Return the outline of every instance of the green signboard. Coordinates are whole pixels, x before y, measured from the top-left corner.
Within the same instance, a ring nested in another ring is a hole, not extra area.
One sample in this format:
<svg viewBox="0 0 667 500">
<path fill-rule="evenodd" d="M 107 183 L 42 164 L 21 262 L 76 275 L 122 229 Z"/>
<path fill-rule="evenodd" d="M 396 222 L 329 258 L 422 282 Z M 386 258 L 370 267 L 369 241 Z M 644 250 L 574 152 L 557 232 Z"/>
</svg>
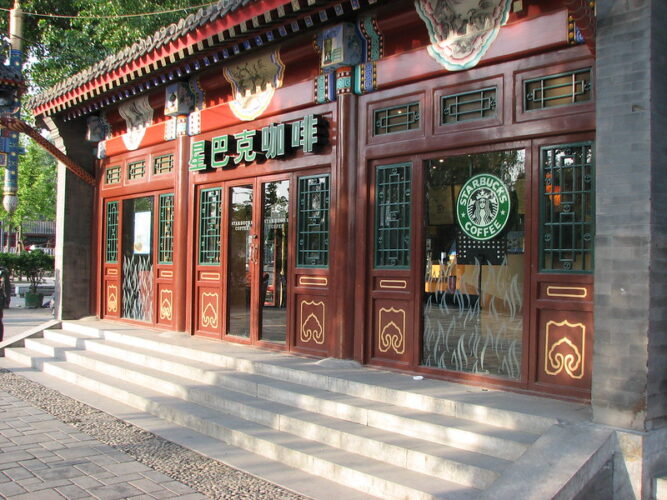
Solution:
<svg viewBox="0 0 667 500">
<path fill-rule="evenodd" d="M 505 227 L 509 219 L 511 205 L 509 192 L 502 180 L 495 176 L 488 174 L 480 174 L 472 177 L 463 185 L 457 200 L 457 220 L 462 231 L 471 238 L 477 240 L 490 240 L 499 235 Z"/>
<path fill-rule="evenodd" d="M 328 138 L 328 123 L 324 118 L 318 115 L 309 115 L 300 120 L 290 123 L 271 124 L 259 130 L 247 130 L 234 134 L 227 134 L 215 137 L 210 140 L 194 141 L 191 146 L 189 169 L 193 171 L 205 170 L 210 168 L 232 169 L 242 164 L 247 164 L 268 159 L 277 159 L 284 158 L 300 149 L 306 152 L 310 153 L 327 144 Z"/>
</svg>

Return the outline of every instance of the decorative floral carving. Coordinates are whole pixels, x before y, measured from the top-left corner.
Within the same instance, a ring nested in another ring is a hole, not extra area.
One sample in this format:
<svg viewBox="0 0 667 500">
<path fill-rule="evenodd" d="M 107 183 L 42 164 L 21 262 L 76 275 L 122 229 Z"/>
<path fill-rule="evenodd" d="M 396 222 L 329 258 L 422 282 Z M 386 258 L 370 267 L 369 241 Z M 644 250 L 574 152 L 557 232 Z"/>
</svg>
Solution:
<svg viewBox="0 0 667 500">
<path fill-rule="evenodd" d="M 451 71 L 467 69 L 475 66 L 483 56 L 496 37 L 502 24 L 506 23 L 513 0 L 415 0 L 415 6 L 419 15 L 425 23 L 432 43 L 428 49 L 430 55 L 446 68 Z"/>
</svg>

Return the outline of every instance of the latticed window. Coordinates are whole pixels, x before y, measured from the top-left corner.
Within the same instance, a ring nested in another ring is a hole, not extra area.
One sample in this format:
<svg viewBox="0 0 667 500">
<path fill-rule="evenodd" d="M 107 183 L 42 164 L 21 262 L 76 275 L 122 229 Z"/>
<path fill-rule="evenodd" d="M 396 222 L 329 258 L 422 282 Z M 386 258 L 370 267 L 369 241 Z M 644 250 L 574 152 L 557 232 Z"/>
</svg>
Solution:
<svg viewBox="0 0 667 500">
<path fill-rule="evenodd" d="M 153 174 L 160 174 L 172 172 L 173 168 L 173 154 L 167 154 L 154 158 L 153 165 Z"/>
<path fill-rule="evenodd" d="M 173 263 L 173 251 L 174 235 L 173 231 L 174 221 L 174 194 L 162 194 L 159 199 L 159 253 L 158 258 L 160 264 L 169 264 Z"/>
<path fill-rule="evenodd" d="M 544 147 L 541 152 L 541 171 L 542 181 L 540 186 L 541 210 L 540 267 L 542 271 L 569 272 L 593 272 L 594 236 L 594 163 L 592 142 Z"/>
<path fill-rule="evenodd" d="M 375 267 L 407 268 L 410 264 L 410 224 L 411 202 L 411 164 L 405 163 L 378 167 L 376 175 L 375 230 Z"/>
<path fill-rule="evenodd" d="M 418 102 L 413 102 L 402 105 L 383 108 L 374 111 L 374 131 L 375 135 L 381 135 L 418 129 L 420 125 L 420 106 Z"/>
<path fill-rule="evenodd" d="M 298 204 L 297 265 L 301 267 L 327 267 L 328 263 L 329 243 L 329 211 L 330 201 L 329 178 L 328 174 L 319 176 L 299 178 Z"/>
<path fill-rule="evenodd" d="M 527 80 L 524 83 L 525 98 L 524 109 L 528 111 L 555 107 L 590 101 L 592 96 L 591 68 Z"/>
<path fill-rule="evenodd" d="M 204 265 L 211 264 L 211 265 L 220 263 L 221 210 L 221 199 L 222 193 L 220 188 L 201 190 L 199 213 L 199 263 Z"/>
<path fill-rule="evenodd" d="M 121 178 L 121 166 L 111 166 L 106 168 L 105 175 L 105 184 L 115 184 L 120 182 Z"/>
<path fill-rule="evenodd" d="M 442 113 L 441 120 L 441 124 L 452 124 L 467 121 L 494 117 L 496 113 L 497 98 L 496 97 L 497 91 L 496 86 L 475 91 L 468 92 L 444 96 L 441 97 L 441 107 Z"/>
<path fill-rule="evenodd" d="M 134 162 L 128 164 L 128 179 L 133 180 L 142 178 L 145 174 L 145 160 Z"/>
<path fill-rule="evenodd" d="M 118 218 L 119 214 L 118 209 L 118 201 L 107 202 L 106 217 L 105 258 L 105 263 L 118 263 Z"/>
</svg>

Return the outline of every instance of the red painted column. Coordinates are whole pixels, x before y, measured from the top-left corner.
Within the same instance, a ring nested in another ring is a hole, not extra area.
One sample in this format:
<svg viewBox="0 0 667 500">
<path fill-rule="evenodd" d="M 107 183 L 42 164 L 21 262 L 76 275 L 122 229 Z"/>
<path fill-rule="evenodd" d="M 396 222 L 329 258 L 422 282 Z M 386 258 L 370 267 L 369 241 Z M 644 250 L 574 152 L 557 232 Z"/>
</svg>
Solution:
<svg viewBox="0 0 667 500">
<path fill-rule="evenodd" d="M 188 273 L 188 243 L 191 239 L 187 236 L 190 216 L 189 211 L 189 172 L 188 165 L 190 141 L 190 137 L 185 134 L 176 138 L 177 144 L 175 159 L 176 175 L 174 189 L 174 209 L 175 213 L 174 226 L 174 298 L 175 312 L 174 329 L 181 331 L 191 328 L 187 319 L 187 306 L 188 299 L 192 297 L 187 281 Z"/>
</svg>

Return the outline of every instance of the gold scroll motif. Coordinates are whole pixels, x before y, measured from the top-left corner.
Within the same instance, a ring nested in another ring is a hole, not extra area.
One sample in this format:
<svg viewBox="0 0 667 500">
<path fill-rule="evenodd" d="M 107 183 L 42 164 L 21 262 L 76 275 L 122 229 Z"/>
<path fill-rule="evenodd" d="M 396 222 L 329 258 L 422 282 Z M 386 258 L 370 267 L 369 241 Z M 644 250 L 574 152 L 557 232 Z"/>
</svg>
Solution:
<svg viewBox="0 0 667 500">
<path fill-rule="evenodd" d="M 324 327 L 326 311 L 326 305 L 321 301 L 306 301 L 304 299 L 301 303 L 301 313 L 300 342 L 307 343 L 312 341 L 320 345 L 324 344 L 325 336 L 325 327 Z"/>
<path fill-rule="evenodd" d="M 218 302 L 219 296 L 217 292 L 205 292 L 201 294 L 201 326 L 209 328 L 218 328 Z"/>
<path fill-rule="evenodd" d="M 552 297 L 575 298 L 587 298 L 587 289 L 584 287 L 576 287 L 554 286 L 548 286 L 546 292 L 547 296 Z"/>
<path fill-rule="evenodd" d="M 546 327 L 545 352 L 545 360 L 544 371 L 548 374 L 554 376 L 559 374 L 564 370 L 572 379 L 580 379 L 584 376 L 585 353 L 585 344 L 586 326 L 582 323 L 569 323 L 566 319 L 560 322 L 552 321 L 547 322 Z M 566 334 L 560 329 L 569 329 Z"/>
<path fill-rule="evenodd" d="M 116 313 L 118 309 L 118 290 L 116 285 L 107 285 L 107 313 Z"/>
<path fill-rule="evenodd" d="M 391 349 L 398 355 L 404 354 L 405 350 L 405 337 L 406 315 L 405 310 L 392 308 L 380 308 L 378 315 L 378 329 L 380 330 L 378 338 L 378 350 L 383 353 L 387 352 Z"/>
<path fill-rule="evenodd" d="M 171 289 L 165 289 L 160 291 L 160 319 L 164 319 L 170 321 L 172 320 L 173 309 L 172 305 L 173 301 L 173 293 Z"/>
<path fill-rule="evenodd" d="M 299 278 L 299 286 L 327 286 L 329 280 L 325 277 L 301 276 Z"/>
</svg>

